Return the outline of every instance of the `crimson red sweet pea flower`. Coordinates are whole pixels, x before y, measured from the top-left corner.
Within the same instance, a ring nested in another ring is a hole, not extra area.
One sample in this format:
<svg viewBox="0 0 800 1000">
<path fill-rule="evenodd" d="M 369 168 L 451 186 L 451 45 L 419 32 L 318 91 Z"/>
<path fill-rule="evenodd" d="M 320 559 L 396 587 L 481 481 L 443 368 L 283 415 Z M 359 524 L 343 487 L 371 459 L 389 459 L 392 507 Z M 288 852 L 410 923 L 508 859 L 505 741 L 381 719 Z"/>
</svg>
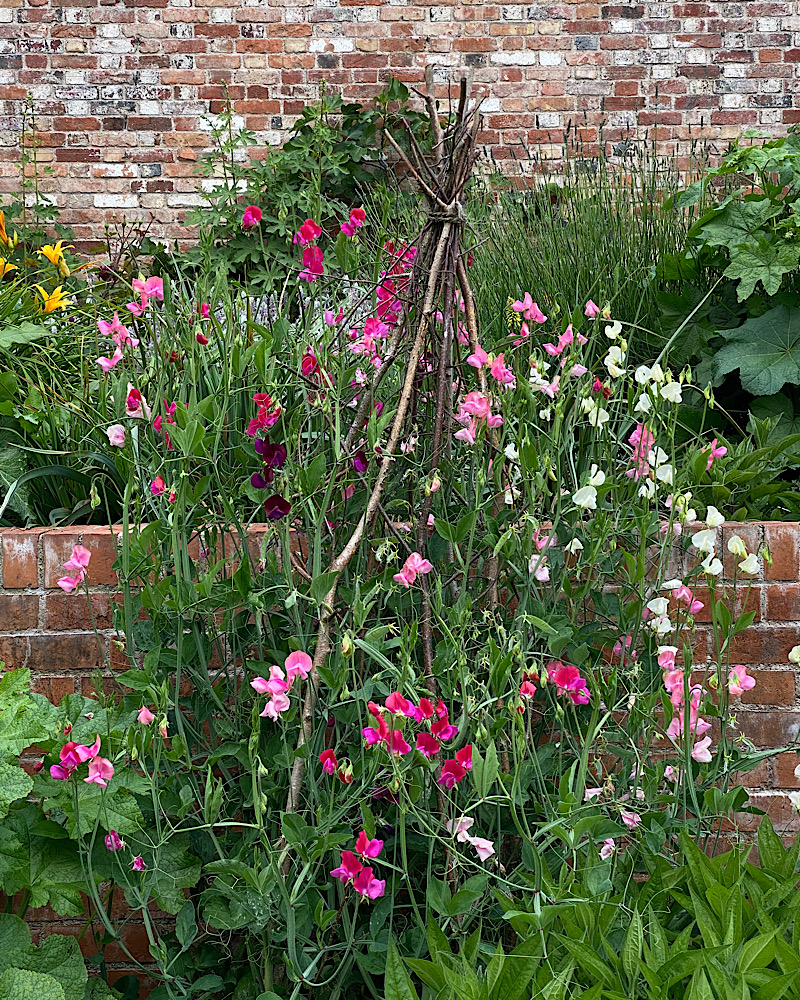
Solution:
<svg viewBox="0 0 800 1000">
<path fill-rule="evenodd" d="M 341 851 L 341 863 L 340 867 L 331 871 L 331 875 L 346 884 L 361 872 L 364 867 L 361 862 L 352 851 Z"/>
<path fill-rule="evenodd" d="M 319 759 L 322 764 L 322 771 L 332 776 L 338 768 L 338 761 L 333 750 L 332 749 L 328 749 L 319 754 Z"/>
<path fill-rule="evenodd" d="M 358 836 L 354 850 L 358 854 L 365 857 L 376 858 L 380 855 L 384 845 L 384 841 L 377 839 L 369 839 L 365 831 L 361 830 Z"/>
<path fill-rule="evenodd" d="M 472 770 L 472 759 L 473 747 L 471 744 L 467 744 L 466 746 L 456 752 L 455 757 L 459 764 L 467 771 Z"/>
<path fill-rule="evenodd" d="M 316 240 L 323 232 L 322 228 L 313 219 L 306 219 L 293 238 L 293 244 L 298 244 L 304 247 Z"/>
<path fill-rule="evenodd" d="M 258 206 L 250 205 L 245 208 L 242 219 L 242 229 L 246 231 L 250 231 L 258 226 L 262 218 L 262 211 Z"/>
<path fill-rule="evenodd" d="M 431 735 L 425 732 L 417 734 L 416 749 L 429 758 L 437 754 L 441 748 L 439 742 Z"/>
<path fill-rule="evenodd" d="M 369 867 L 365 867 L 355 878 L 353 882 L 354 889 L 360 894 L 374 900 L 384 895 L 385 891 L 385 880 L 379 880 L 374 877 L 373 870 Z"/>
<path fill-rule="evenodd" d="M 299 278 L 307 281 L 311 283 L 324 274 L 324 263 L 322 250 L 317 245 L 310 245 L 305 247 L 302 256 L 304 268 L 299 274 Z"/>
<path fill-rule="evenodd" d="M 412 751 L 412 747 L 405 739 L 400 730 L 394 730 L 388 734 L 385 741 L 387 750 L 391 753 L 402 755 L 408 754 Z"/>
<path fill-rule="evenodd" d="M 465 778 L 467 771 L 458 760 L 449 759 L 444 762 L 438 782 L 447 788 L 451 789 Z"/>
</svg>

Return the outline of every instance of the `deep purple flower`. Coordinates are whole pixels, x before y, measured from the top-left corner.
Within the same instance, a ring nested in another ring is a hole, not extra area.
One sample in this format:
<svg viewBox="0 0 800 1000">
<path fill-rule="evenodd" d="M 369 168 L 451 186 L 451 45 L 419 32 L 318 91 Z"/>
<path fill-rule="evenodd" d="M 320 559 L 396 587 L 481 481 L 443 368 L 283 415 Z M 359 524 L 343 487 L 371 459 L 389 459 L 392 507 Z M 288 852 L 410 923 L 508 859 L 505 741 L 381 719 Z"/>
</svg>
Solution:
<svg viewBox="0 0 800 1000">
<path fill-rule="evenodd" d="M 278 469 L 282 468 L 285 463 L 287 455 L 286 449 L 283 445 L 265 441 L 261 452 L 265 464 L 271 468 Z"/>
<path fill-rule="evenodd" d="M 259 473 L 253 473 L 250 478 L 251 485 L 257 489 L 265 489 L 272 480 L 273 476 L 271 469 L 266 469 L 268 479 L 266 478 Z"/>
<path fill-rule="evenodd" d="M 285 516 L 289 513 L 291 506 L 289 502 L 279 495 L 275 494 L 265 501 L 265 514 L 268 519 L 278 520 Z"/>
<path fill-rule="evenodd" d="M 367 470 L 368 466 L 368 461 L 365 453 L 363 449 L 359 449 L 355 454 L 353 458 L 353 464 L 355 471 L 362 476 Z"/>
</svg>

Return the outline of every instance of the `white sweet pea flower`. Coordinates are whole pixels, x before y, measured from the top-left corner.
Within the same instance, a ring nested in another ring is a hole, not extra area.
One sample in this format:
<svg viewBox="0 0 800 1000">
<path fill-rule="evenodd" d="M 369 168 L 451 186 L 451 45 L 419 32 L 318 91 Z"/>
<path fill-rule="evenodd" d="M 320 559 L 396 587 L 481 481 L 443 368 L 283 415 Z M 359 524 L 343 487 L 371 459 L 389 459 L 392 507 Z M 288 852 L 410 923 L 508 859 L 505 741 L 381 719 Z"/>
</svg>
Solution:
<svg viewBox="0 0 800 1000">
<path fill-rule="evenodd" d="M 654 615 L 661 616 L 666 614 L 669 606 L 669 602 L 667 598 L 659 597 L 650 600 L 646 605 L 647 609 L 651 611 Z"/>
<path fill-rule="evenodd" d="M 790 651 L 788 655 L 788 661 L 797 665 L 800 665 L 800 645 L 795 645 Z"/>
<path fill-rule="evenodd" d="M 570 554 L 574 555 L 583 550 L 584 547 L 581 541 L 577 538 L 573 538 L 565 547 L 565 551 Z"/>
<path fill-rule="evenodd" d="M 659 481 L 669 485 L 673 485 L 674 469 L 671 464 L 667 463 L 668 464 L 659 465 L 656 469 L 656 477 Z"/>
<path fill-rule="evenodd" d="M 711 576 L 719 576 L 722 572 L 723 567 L 721 562 L 718 558 L 714 558 L 713 551 L 702 561 L 701 565 L 704 571 Z"/>
<path fill-rule="evenodd" d="M 649 383 L 651 376 L 651 368 L 645 365 L 641 365 L 635 370 L 634 377 L 637 383 L 641 385 L 645 385 Z"/>
<path fill-rule="evenodd" d="M 748 554 L 744 541 L 740 536 L 734 534 L 728 539 L 727 548 L 730 553 L 741 558 L 746 558 Z"/>
<path fill-rule="evenodd" d="M 693 534 L 691 542 L 692 546 L 704 553 L 713 554 L 716 542 L 716 531 L 713 529 L 705 529 Z"/>
<path fill-rule="evenodd" d="M 661 387 L 660 394 L 667 402 L 678 404 L 682 401 L 682 395 L 681 384 L 678 382 L 672 381 Z"/>
<path fill-rule="evenodd" d="M 646 394 L 642 394 L 638 400 L 634 407 L 634 412 L 645 414 L 648 414 L 651 410 L 652 406 L 650 398 Z"/>
<path fill-rule="evenodd" d="M 788 796 L 792 804 L 792 806 L 795 811 L 800 812 L 800 792 L 794 791 L 790 792 Z"/>
<path fill-rule="evenodd" d="M 616 320 L 610 325 L 605 325 L 604 332 L 607 337 L 612 340 L 617 338 L 621 332 L 622 328 L 620 321 Z"/>
<path fill-rule="evenodd" d="M 513 443 L 509 443 L 506 447 L 504 451 L 505 457 L 510 461 L 517 462 L 519 459 L 519 453 L 516 447 Z"/>
<path fill-rule="evenodd" d="M 664 582 L 661 587 L 661 589 L 668 590 L 673 590 L 677 589 L 683 585 L 683 581 L 677 578 L 673 578 Z"/>
<path fill-rule="evenodd" d="M 610 417 L 608 411 L 602 407 L 598 406 L 588 414 L 590 424 L 600 429 L 609 421 Z"/>
<path fill-rule="evenodd" d="M 597 506 L 597 491 L 594 486 L 588 485 L 577 490 L 572 497 L 573 502 L 578 506 L 584 509 L 596 510 Z"/>
<path fill-rule="evenodd" d="M 747 556 L 748 557 L 738 564 L 738 567 L 741 572 L 751 575 L 758 573 L 759 569 L 759 564 L 757 555 L 753 553 Z"/>
<path fill-rule="evenodd" d="M 617 378 L 625 375 L 625 370 L 622 366 L 624 363 L 624 353 L 619 346 L 613 345 L 609 350 L 604 362 L 605 365 L 612 377 Z"/>
<path fill-rule="evenodd" d="M 715 506 L 711 505 L 707 506 L 706 521 L 709 528 L 716 528 L 723 524 L 725 519 L 724 517 Z"/>
<path fill-rule="evenodd" d="M 657 361 L 650 369 L 650 378 L 653 383 L 660 383 L 664 381 L 665 377 L 663 370 Z"/>
<path fill-rule="evenodd" d="M 590 477 L 587 483 L 591 486 L 597 487 L 603 485 L 606 479 L 606 475 L 604 471 L 600 470 L 596 464 L 592 464 L 590 472 Z"/>
<path fill-rule="evenodd" d="M 637 492 L 638 496 L 645 499 L 651 499 L 656 495 L 657 489 L 655 481 L 648 479 L 643 479 L 641 484 Z"/>
<path fill-rule="evenodd" d="M 656 635 L 663 635 L 671 633 L 674 628 L 673 624 L 667 615 L 666 614 L 655 617 L 647 623 Z"/>
<path fill-rule="evenodd" d="M 800 764 L 798 764 L 794 770 L 794 774 L 797 779 L 800 780 Z"/>
<path fill-rule="evenodd" d="M 548 407 L 539 411 L 538 415 L 541 420 L 549 422 L 551 419 L 551 409 Z"/>
</svg>

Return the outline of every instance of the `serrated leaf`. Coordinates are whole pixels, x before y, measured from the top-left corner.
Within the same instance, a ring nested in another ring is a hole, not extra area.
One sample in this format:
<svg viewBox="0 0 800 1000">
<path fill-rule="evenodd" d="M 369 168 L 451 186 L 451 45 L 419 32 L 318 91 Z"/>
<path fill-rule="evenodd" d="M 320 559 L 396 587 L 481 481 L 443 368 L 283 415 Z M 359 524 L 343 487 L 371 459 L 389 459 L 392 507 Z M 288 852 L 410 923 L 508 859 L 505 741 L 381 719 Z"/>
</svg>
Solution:
<svg viewBox="0 0 800 1000">
<path fill-rule="evenodd" d="M 65 1000 L 65 994 L 60 984 L 53 977 L 21 969 L 8 969 L 0 975 L 0 1000 Z"/>
<path fill-rule="evenodd" d="M 756 233 L 771 218 L 781 213 L 782 207 L 773 203 L 770 199 L 764 198 L 756 201 L 734 201 L 728 204 L 708 222 L 703 225 L 701 230 L 697 235 L 709 245 L 733 248 L 749 242 L 757 243 Z"/>
<path fill-rule="evenodd" d="M 792 385 L 800 385 L 800 309 L 779 305 L 761 316 L 750 319 L 736 329 L 726 332 L 727 342 L 711 361 L 716 375 L 721 377 L 739 368 L 742 388 L 756 396 L 770 396 L 778 392 L 786 382 Z"/>
<path fill-rule="evenodd" d="M 0 819 L 6 818 L 12 802 L 26 798 L 33 787 L 33 781 L 30 775 L 14 764 L 1 763 L 0 768 Z"/>
<path fill-rule="evenodd" d="M 768 295 L 774 295 L 779 291 L 784 275 L 796 270 L 800 256 L 800 248 L 785 244 L 774 245 L 762 239 L 756 246 L 744 246 L 735 251 L 729 264 L 724 273 L 726 277 L 740 281 L 736 296 L 740 302 L 748 298 L 753 294 L 756 285 L 759 281 Z"/>
</svg>

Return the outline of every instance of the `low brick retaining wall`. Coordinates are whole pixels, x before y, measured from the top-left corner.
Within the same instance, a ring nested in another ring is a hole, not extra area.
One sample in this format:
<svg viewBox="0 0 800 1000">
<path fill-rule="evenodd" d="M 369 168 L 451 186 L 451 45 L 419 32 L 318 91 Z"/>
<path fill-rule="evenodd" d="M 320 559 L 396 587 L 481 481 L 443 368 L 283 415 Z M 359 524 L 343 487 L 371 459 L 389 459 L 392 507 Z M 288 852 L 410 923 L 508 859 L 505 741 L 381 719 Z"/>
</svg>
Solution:
<svg viewBox="0 0 800 1000">
<path fill-rule="evenodd" d="M 80 595 L 65 595 L 56 585 L 74 544 L 84 544 L 92 553 L 88 576 L 93 614 L 101 642 L 109 649 L 113 637 L 112 604 L 118 599 L 114 539 L 108 526 L 62 528 L 0 529 L 0 660 L 9 668 L 30 667 L 34 688 L 55 702 L 69 692 L 92 692 L 91 674 L 105 664 L 85 599 Z M 741 535 L 751 553 L 766 544 L 772 556 L 748 590 L 747 609 L 756 612 L 753 625 L 734 639 L 732 661 L 744 663 L 757 681 L 756 687 L 743 695 L 738 718 L 739 731 L 762 749 L 795 743 L 800 727 L 800 701 L 797 669 L 787 661 L 790 649 L 800 642 L 800 523 L 769 522 L 761 524 L 727 524 L 720 528 L 726 575 L 732 573 L 734 560 L 725 547 L 731 534 Z M 799 787 L 794 772 L 798 756 L 791 750 L 763 763 L 747 778 L 754 804 L 768 812 L 778 831 L 788 835 L 800 829 L 800 820 L 792 808 L 787 794 Z M 69 921 L 46 909 L 31 913 L 31 924 L 38 933 L 83 931 L 84 921 Z M 696 596 L 706 602 L 695 648 L 696 666 L 709 659 L 708 601 L 699 589 Z M 142 927 L 132 923 L 126 929 L 126 946 L 147 962 L 147 940 Z M 122 950 L 113 945 L 107 951 L 111 980 L 127 971 Z M 248 536 L 248 546 L 256 559 L 268 525 L 253 525 Z M 759 817 L 742 813 L 737 826 L 745 833 L 755 830 Z M 82 941 L 88 954 L 95 951 L 91 941 Z M 742 588 L 736 603 L 745 600 Z"/>
</svg>

